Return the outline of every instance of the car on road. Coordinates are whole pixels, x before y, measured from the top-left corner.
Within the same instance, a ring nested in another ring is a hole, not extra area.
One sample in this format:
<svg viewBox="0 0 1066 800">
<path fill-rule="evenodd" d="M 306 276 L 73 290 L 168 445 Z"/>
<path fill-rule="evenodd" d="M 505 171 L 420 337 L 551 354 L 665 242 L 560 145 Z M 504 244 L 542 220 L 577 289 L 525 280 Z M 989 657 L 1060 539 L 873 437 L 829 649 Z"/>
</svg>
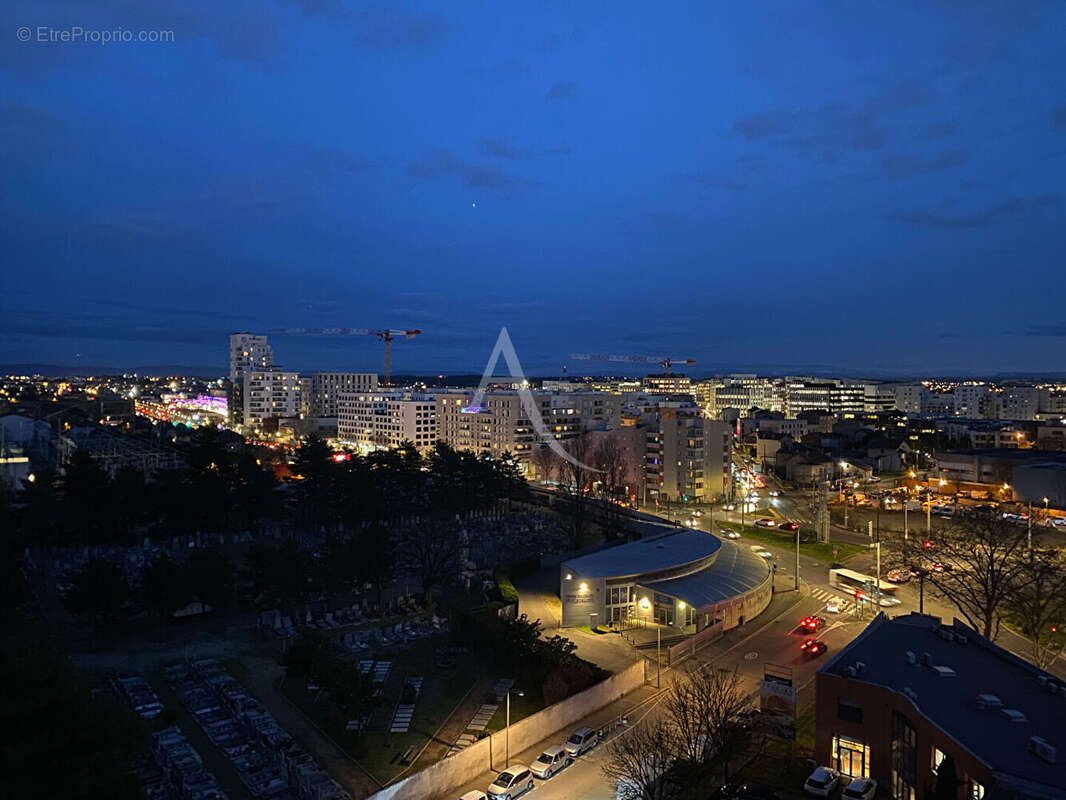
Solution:
<svg viewBox="0 0 1066 800">
<path fill-rule="evenodd" d="M 574 760 L 568 755 L 563 747 L 557 745 L 547 748 L 531 765 L 531 771 L 537 778 L 547 779 L 567 766 Z"/>
<path fill-rule="evenodd" d="M 773 559 L 773 553 L 767 550 L 760 545 L 756 545 L 751 548 L 752 552 L 761 557 L 765 559 Z"/>
<path fill-rule="evenodd" d="M 828 613 L 836 614 L 840 613 L 841 605 L 839 600 L 835 598 L 826 601 L 825 611 Z"/>
<path fill-rule="evenodd" d="M 824 641 L 813 639 L 807 639 L 801 644 L 800 648 L 803 653 L 808 656 L 813 657 L 820 655 L 826 652 L 827 646 Z"/>
<path fill-rule="evenodd" d="M 592 728 L 586 726 L 574 731 L 566 741 L 564 748 L 568 755 L 572 757 L 576 757 L 581 755 L 594 747 L 598 740 L 597 732 Z"/>
<path fill-rule="evenodd" d="M 772 490 L 768 493 L 770 497 L 779 497 L 781 493 L 777 490 Z"/>
<path fill-rule="evenodd" d="M 741 534 L 731 529 L 725 529 L 720 532 L 727 538 L 730 539 L 737 539 L 741 538 Z"/>
<path fill-rule="evenodd" d="M 804 790 L 808 793 L 816 796 L 825 797 L 829 797 L 835 789 L 839 781 L 839 771 L 823 766 L 818 766 L 807 779 L 804 785 Z"/>
<path fill-rule="evenodd" d="M 944 562 L 933 562 L 930 566 L 930 570 L 934 572 L 940 573 L 949 572 L 952 570 L 952 565 Z"/>
<path fill-rule="evenodd" d="M 799 627 L 805 630 L 812 631 L 818 631 L 826 622 L 825 618 L 812 615 L 810 615 L 800 620 Z"/>
<path fill-rule="evenodd" d="M 772 528 L 776 527 L 776 523 L 774 519 L 770 518 L 760 518 L 755 520 L 754 525 L 758 527 L 768 528 Z"/>
<path fill-rule="evenodd" d="M 723 510 L 728 511 L 732 511 L 736 510 L 736 504 L 734 503 L 730 503 L 723 506 Z"/>
<path fill-rule="evenodd" d="M 908 570 L 902 569 L 891 569 L 884 576 L 887 581 L 894 583 L 905 583 L 910 580 L 911 576 Z"/>
<path fill-rule="evenodd" d="M 778 524 L 777 528 L 782 530 L 795 531 L 799 529 L 799 523 L 792 521 L 785 521 Z"/>
<path fill-rule="evenodd" d="M 532 774 L 528 767 L 521 765 L 514 765 L 509 767 L 500 773 L 488 788 L 487 793 L 491 800 L 512 800 L 533 789 L 534 783 Z"/>
<path fill-rule="evenodd" d="M 846 800 L 872 800 L 876 793 L 877 787 L 877 780 L 866 778 L 855 778 L 846 786 L 842 792 L 842 797 Z"/>
<path fill-rule="evenodd" d="M 879 602 L 880 607 L 892 607 L 900 605 L 901 601 L 896 597 L 889 595 L 881 595 Z"/>
<path fill-rule="evenodd" d="M 483 792 L 475 790 L 475 791 L 468 792 L 462 795 L 458 800 L 487 800 L 487 795 Z"/>
<path fill-rule="evenodd" d="M 1052 516 L 1048 518 L 1047 523 L 1050 526 L 1059 528 L 1066 527 L 1066 517 L 1058 516 Z"/>
</svg>

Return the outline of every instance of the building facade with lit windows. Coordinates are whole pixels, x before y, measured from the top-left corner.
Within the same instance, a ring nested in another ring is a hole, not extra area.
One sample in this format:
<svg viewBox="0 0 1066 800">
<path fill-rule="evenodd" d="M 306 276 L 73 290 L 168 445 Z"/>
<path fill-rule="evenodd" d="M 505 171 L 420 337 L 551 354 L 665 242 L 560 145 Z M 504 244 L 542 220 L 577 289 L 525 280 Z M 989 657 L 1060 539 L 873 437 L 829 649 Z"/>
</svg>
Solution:
<svg viewBox="0 0 1066 800">
<path fill-rule="evenodd" d="M 299 373 L 280 370 L 248 371 L 241 376 L 241 424 L 247 430 L 263 429 L 265 420 L 299 416 L 301 412 L 302 386 Z"/>
<path fill-rule="evenodd" d="M 236 383 L 243 374 L 253 371 L 263 371 L 272 369 L 274 365 L 273 352 L 265 335 L 246 333 L 235 333 L 230 336 L 230 351 L 229 374 L 230 380 Z"/>
<path fill-rule="evenodd" d="M 457 449 L 489 454 L 498 458 L 507 453 L 514 457 L 523 471 L 528 471 L 531 453 L 540 438 L 517 390 L 486 390 L 480 406 L 473 406 L 476 392 L 472 391 L 436 393 L 437 439 Z M 619 426 L 621 414 L 621 396 L 614 394 L 587 391 L 569 392 L 530 391 L 529 395 L 547 433 L 556 440 L 564 441 L 591 430 L 602 430 Z"/>
<path fill-rule="evenodd" d="M 431 449 L 437 442 L 436 402 L 434 394 L 396 391 L 369 391 L 365 392 L 343 392 L 338 403 L 338 440 L 366 449 L 393 448 L 409 442 L 422 452 Z"/>
<path fill-rule="evenodd" d="M 648 499 L 672 502 L 711 502 L 723 496 L 729 487 L 733 429 L 731 425 L 707 418 L 688 409 L 664 406 L 658 408 L 645 425 L 645 468 Z"/>
<path fill-rule="evenodd" d="M 815 759 L 851 778 L 873 778 L 894 800 L 920 800 L 932 796 L 941 767 L 948 755 L 954 763 L 962 800 L 1028 800 L 1066 798 L 1066 724 L 1066 684 L 983 637 L 958 620 L 946 626 L 936 617 L 914 613 L 891 618 L 879 614 L 860 635 L 830 659 L 816 674 Z"/>
<path fill-rule="evenodd" d="M 302 377 L 302 392 L 303 414 L 308 417 L 331 418 L 339 416 L 340 402 L 343 393 L 374 393 L 378 387 L 378 377 L 376 373 L 358 373 L 316 372 Z"/>
<path fill-rule="evenodd" d="M 768 562 L 743 547 L 699 530 L 670 528 L 652 523 L 644 523 L 644 539 L 565 561 L 560 567 L 560 592 L 563 628 L 584 625 L 622 625 L 636 620 L 671 627 L 678 634 L 696 634 L 708 629 L 723 631 L 748 623 L 770 604 L 772 577 Z"/>
</svg>

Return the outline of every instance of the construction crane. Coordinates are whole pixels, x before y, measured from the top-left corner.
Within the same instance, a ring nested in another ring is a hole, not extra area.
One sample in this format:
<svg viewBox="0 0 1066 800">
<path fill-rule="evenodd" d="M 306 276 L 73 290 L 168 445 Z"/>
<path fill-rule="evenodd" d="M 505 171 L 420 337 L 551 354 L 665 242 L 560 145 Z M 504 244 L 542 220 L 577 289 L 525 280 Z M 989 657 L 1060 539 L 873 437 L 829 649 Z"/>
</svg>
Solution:
<svg viewBox="0 0 1066 800">
<path fill-rule="evenodd" d="M 352 335 L 375 336 L 384 344 L 384 387 L 388 389 L 391 385 L 391 343 L 398 338 L 411 339 L 421 334 L 421 330 L 415 329 L 408 330 L 398 329 L 367 329 L 345 328 L 278 328 L 270 330 L 270 333 L 285 335 L 312 335 L 343 336 Z"/>
<path fill-rule="evenodd" d="M 662 366 L 665 374 L 669 374 L 671 367 L 677 364 L 691 365 L 697 362 L 692 359 L 687 359 L 653 356 L 619 355 L 593 354 L 570 354 L 572 359 L 582 360 L 605 361 L 637 363 L 655 363 Z"/>
</svg>

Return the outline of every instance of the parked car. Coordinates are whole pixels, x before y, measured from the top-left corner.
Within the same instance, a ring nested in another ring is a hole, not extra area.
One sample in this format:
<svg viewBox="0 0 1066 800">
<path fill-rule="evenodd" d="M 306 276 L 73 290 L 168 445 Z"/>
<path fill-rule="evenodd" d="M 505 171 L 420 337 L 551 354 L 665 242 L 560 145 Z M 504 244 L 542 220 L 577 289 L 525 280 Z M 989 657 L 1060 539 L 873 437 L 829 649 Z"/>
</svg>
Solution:
<svg viewBox="0 0 1066 800">
<path fill-rule="evenodd" d="M 877 787 L 877 781 L 869 778 L 857 778 L 852 780 L 845 788 L 842 793 L 842 797 L 846 800 L 872 800 L 876 793 Z"/>
<path fill-rule="evenodd" d="M 547 748 L 531 765 L 531 771 L 537 778 L 547 779 L 565 767 L 572 763 L 572 759 L 562 746 L 557 745 Z"/>
<path fill-rule="evenodd" d="M 776 523 L 774 519 L 770 518 L 760 518 L 755 520 L 754 525 L 760 527 L 768 528 L 772 528 L 776 527 Z"/>
<path fill-rule="evenodd" d="M 822 766 L 818 766 L 807 779 L 804 785 L 804 790 L 808 793 L 817 796 L 828 797 L 833 793 L 839 781 L 839 774 L 837 770 Z"/>
<path fill-rule="evenodd" d="M 798 522 L 792 521 L 785 521 L 778 524 L 777 528 L 781 530 L 794 531 L 798 530 L 800 526 Z"/>
<path fill-rule="evenodd" d="M 528 767 L 520 765 L 510 766 L 498 775 L 494 781 L 488 788 L 487 793 L 491 800 L 512 800 L 517 797 L 532 789 L 534 785 L 532 774 Z"/>
<path fill-rule="evenodd" d="M 564 748 L 568 755 L 572 757 L 576 757 L 581 755 L 594 747 L 597 742 L 598 738 L 596 731 L 592 728 L 587 726 L 574 731 L 566 741 Z"/>
<path fill-rule="evenodd" d="M 477 790 L 471 791 L 464 794 L 458 800 L 487 800 L 487 795 L 483 792 Z"/>
<path fill-rule="evenodd" d="M 827 645 L 822 640 L 806 639 L 800 646 L 801 651 L 807 655 L 812 657 L 820 655 L 827 651 Z"/>
</svg>

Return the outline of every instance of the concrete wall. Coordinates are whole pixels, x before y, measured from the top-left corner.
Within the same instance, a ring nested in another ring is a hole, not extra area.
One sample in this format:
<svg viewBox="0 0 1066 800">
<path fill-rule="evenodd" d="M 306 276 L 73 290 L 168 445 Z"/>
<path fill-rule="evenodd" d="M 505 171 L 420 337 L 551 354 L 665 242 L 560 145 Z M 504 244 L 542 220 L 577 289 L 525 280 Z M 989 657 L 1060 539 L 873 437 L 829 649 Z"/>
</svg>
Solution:
<svg viewBox="0 0 1066 800">
<path fill-rule="evenodd" d="M 561 741 L 572 731 L 568 729 L 580 720 L 643 685 L 645 681 L 645 660 L 641 659 L 620 672 L 581 692 L 511 725 L 510 740 L 512 757 L 557 732 Z M 370 800 L 433 800 L 452 797 L 455 790 L 490 770 L 498 771 L 504 769 L 505 733 L 501 731 L 469 746 L 450 758 L 446 758 L 372 795 Z"/>
</svg>

